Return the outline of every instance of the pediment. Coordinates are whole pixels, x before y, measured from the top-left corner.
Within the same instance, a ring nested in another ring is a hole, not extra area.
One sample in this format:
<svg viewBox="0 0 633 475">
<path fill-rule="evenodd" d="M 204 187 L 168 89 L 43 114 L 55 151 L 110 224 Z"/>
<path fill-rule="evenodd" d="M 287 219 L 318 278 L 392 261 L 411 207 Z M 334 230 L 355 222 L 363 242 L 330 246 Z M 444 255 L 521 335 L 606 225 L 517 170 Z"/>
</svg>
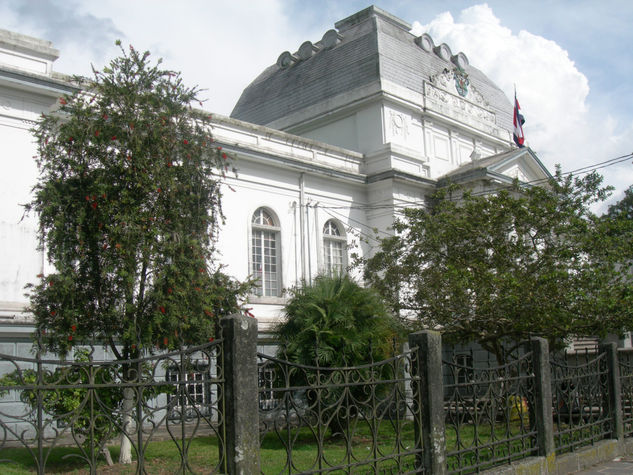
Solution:
<svg viewBox="0 0 633 475">
<path fill-rule="evenodd" d="M 504 175 L 512 179 L 517 179 L 523 183 L 539 183 L 547 180 L 552 176 L 531 149 L 525 148 L 516 150 L 509 156 L 489 165 L 486 169 L 497 174 Z"/>
<path fill-rule="evenodd" d="M 515 179 L 527 184 L 536 184 L 543 183 L 552 177 L 550 173 L 537 156 L 530 148 L 521 148 L 475 160 L 464 165 L 450 172 L 440 179 L 440 183 L 448 181 L 459 183 L 466 183 L 484 179 L 492 179 L 503 182 L 510 182 Z"/>
</svg>

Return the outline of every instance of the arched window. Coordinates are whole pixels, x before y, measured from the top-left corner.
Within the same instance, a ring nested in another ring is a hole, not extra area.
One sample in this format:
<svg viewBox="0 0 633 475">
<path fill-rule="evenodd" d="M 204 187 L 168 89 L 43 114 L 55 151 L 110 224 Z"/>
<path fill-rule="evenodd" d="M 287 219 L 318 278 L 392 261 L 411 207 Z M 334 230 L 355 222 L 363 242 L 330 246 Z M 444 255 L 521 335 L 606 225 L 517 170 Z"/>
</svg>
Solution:
<svg viewBox="0 0 633 475">
<path fill-rule="evenodd" d="M 323 235 L 323 250 L 325 270 L 329 275 L 340 274 L 344 272 L 346 265 L 346 249 L 347 247 L 345 234 L 334 220 L 329 220 L 324 224 Z"/>
<path fill-rule="evenodd" d="M 280 265 L 281 260 L 279 239 L 280 229 L 274 219 L 272 214 L 264 208 L 260 208 L 255 211 L 252 218 L 251 259 L 251 272 L 253 277 L 257 279 L 255 290 L 255 294 L 261 296 L 280 296 L 281 292 Z"/>
</svg>

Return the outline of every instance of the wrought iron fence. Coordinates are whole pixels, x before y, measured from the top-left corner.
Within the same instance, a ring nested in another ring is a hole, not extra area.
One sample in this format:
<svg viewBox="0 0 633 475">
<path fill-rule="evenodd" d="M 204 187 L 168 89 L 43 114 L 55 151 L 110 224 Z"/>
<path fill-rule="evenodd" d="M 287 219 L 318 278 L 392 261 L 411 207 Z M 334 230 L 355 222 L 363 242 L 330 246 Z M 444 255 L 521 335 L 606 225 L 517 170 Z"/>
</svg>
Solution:
<svg viewBox="0 0 633 475">
<path fill-rule="evenodd" d="M 0 406 L 0 462 L 8 469 L 13 461 L 11 448 L 23 447 L 32 459 L 32 467 L 39 473 L 45 473 L 53 450 L 61 446 L 74 447 L 67 452 L 69 470 L 88 467 L 90 473 L 96 473 L 102 457 L 110 456 L 108 446 L 118 437 L 122 443 L 130 445 L 135 458 L 135 473 L 151 473 L 152 469 L 147 467 L 146 452 L 149 443 L 158 440 L 170 440 L 179 456 L 173 471 L 179 473 L 208 473 L 211 466 L 216 473 L 223 469 L 224 437 L 219 429 L 223 423 L 222 396 L 224 377 L 222 373 L 222 339 L 210 343 L 164 354 L 154 355 L 139 359 L 120 361 L 105 360 L 99 361 L 94 357 L 99 348 L 85 347 L 76 349 L 72 360 L 46 359 L 39 352 L 32 358 L 0 355 L 0 396 L 5 403 Z M 216 439 L 219 449 L 212 452 L 202 463 L 190 456 L 191 441 L 201 435 L 209 435 Z"/>
<path fill-rule="evenodd" d="M 624 429 L 624 435 L 628 437 L 633 436 L 633 349 L 629 348 L 618 350 L 619 373 L 621 384 L 621 399 L 623 419 Z"/>
<path fill-rule="evenodd" d="M 257 329 L 247 317 L 234 316 L 223 322 L 223 338 L 198 347 L 126 361 L 110 361 L 94 347 L 79 348 L 70 360 L 58 360 L 39 354 L 31 358 L 0 355 L 0 472 L 7 472 L 17 450 L 31 461 L 18 467 L 42 473 L 59 468 L 60 446 L 67 457 L 62 469 L 96 472 L 103 462 L 99 458 L 119 439 L 130 445 L 135 460 L 134 473 L 237 473 L 246 465 L 245 473 L 313 474 L 320 473 L 388 474 L 419 473 L 474 473 L 528 456 L 568 452 L 606 438 L 622 438 L 622 419 L 626 435 L 633 434 L 633 351 L 617 351 L 614 344 L 606 345 L 599 351 L 550 356 L 546 340 L 536 339 L 530 343 L 531 351 L 516 356 L 501 367 L 490 361 L 482 361 L 465 352 L 441 358 L 441 340 L 435 331 L 410 334 L 411 348 L 386 360 L 359 366 L 332 368 L 301 365 L 257 352 Z M 157 466 L 155 460 L 157 447 L 170 451 L 169 460 Z"/>
<path fill-rule="evenodd" d="M 410 374 L 416 350 L 404 352 L 389 359 L 361 366 L 334 368 L 301 365 L 259 353 L 259 374 L 261 453 L 262 471 L 266 473 L 320 473 L 389 474 L 424 473 L 422 466 L 422 436 L 419 430 L 421 414 L 417 379 Z M 267 455 L 267 450 L 285 449 L 285 459 L 279 462 Z"/>
<path fill-rule="evenodd" d="M 554 419 L 554 440 L 557 453 L 569 452 L 609 437 L 612 433 L 611 420 L 611 409 L 609 405 L 608 368 L 605 354 L 587 349 L 583 351 L 552 354 L 550 358 L 552 385 L 552 399 Z"/>
<path fill-rule="evenodd" d="M 510 462 L 536 453 L 536 431 L 530 421 L 528 408 L 534 404 L 534 373 L 532 365 L 532 353 L 528 352 L 501 366 L 496 366 L 490 360 L 475 362 L 471 353 L 453 354 L 451 360 L 443 360 L 444 388 L 444 402 L 447 448 L 448 472 L 461 474 L 478 472 L 484 469 Z"/>
</svg>

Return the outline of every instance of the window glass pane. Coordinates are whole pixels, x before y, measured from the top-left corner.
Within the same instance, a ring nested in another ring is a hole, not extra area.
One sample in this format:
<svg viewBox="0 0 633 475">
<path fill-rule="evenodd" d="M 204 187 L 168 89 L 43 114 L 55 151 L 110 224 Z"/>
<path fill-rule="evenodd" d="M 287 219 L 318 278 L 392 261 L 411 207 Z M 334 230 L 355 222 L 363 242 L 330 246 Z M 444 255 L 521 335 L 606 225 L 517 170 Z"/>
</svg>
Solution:
<svg viewBox="0 0 633 475">
<path fill-rule="evenodd" d="M 332 220 L 330 220 L 325 223 L 323 234 L 327 235 L 336 236 L 341 236 L 341 234 L 336 223 Z"/>
<path fill-rule="evenodd" d="M 344 243 L 343 241 L 328 239 L 324 239 L 324 254 L 326 271 L 330 274 L 342 273 L 344 269 Z"/>
<path fill-rule="evenodd" d="M 274 222 L 271 215 L 263 208 L 260 208 L 254 213 L 252 223 L 263 226 L 274 226 Z"/>
<path fill-rule="evenodd" d="M 257 296 L 279 296 L 278 269 L 278 257 L 277 246 L 278 232 L 255 228 L 252 231 L 252 239 L 251 243 L 252 255 L 251 273 L 257 281 L 254 291 Z M 255 214 L 253 221 L 254 224 L 260 225 L 265 222 L 273 223 L 272 217 L 260 208 Z"/>
</svg>

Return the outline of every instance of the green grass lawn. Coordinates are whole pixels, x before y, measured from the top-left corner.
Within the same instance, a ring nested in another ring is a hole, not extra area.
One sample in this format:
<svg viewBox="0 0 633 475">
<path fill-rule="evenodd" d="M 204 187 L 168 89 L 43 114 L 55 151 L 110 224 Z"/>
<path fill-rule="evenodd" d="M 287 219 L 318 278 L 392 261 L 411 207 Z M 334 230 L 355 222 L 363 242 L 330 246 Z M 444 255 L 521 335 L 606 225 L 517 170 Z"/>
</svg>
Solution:
<svg viewBox="0 0 633 475">
<path fill-rule="evenodd" d="M 410 467 L 414 462 L 414 455 L 406 455 L 397 460 L 375 460 L 397 454 L 397 446 L 402 451 L 414 450 L 414 434 L 413 423 L 409 421 L 403 422 L 398 442 L 392 424 L 388 421 L 382 421 L 379 426 L 373 428 L 363 422 L 356 426 L 350 441 L 340 438 L 331 438 L 327 432 L 324 437 L 320 458 L 317 441 L 318 436 L 307 428 L 295 429 L 266 434 L 261 444 L 260 457 L 262 471 L 266 474 L 288 473 L 288 462 L 286 446 L 289 442 L 292 447 L 292 473 L 319 469 L 319 461 L 323 468 L 357 463 L 351 473 L 373 473 L 374 466 L 379 469 L 397 469 L 397 462 Z M 181 458 L 177 445 L 171 440 L 151 442 L 146 449 L 145 462 L 146 472 L 152 475 L 180 473 L 210 473 L 218 464 L 217 438 L 209 436 L 190 439 L 187 453 L 188 466 L 183 469 L 180 462 Z M 81 452 L 76 448 L 57 447 L 51 450 L 46 463 L 46 473 L 83 474 L 89 473 L 86 462 L 77 457 Z M 449 426 L 446 432 L 447 452 L 452 452 L 460 448 L 464 450 L 459 459 L 455 456 L 449 457 L 449 466 L 452 471 L 458 471 L 467 460 L 474 460 L 473 445 L 475 433 L 471 425 L 460 428 L 460 443 L 458 447 L 455 431 Z M 12 461 L 0 464 L 0 474 L 27 474 L 37 472 L 32 457 L 25 448 L 11 449 L 0 451 L 0 459 Z M 520 442 L 515 441 L 510 444 L 500 444 L 495 450 L 479 451 L 479 461 L 489 460 L 493 453 L 498 457 L 510 450 L 514 452 L 521 449 Z M 104 474 L 133 474 L 136 470 L 136 464 L 107 466 L 101 459 L 97 471 Z M 478 438 L 485 443 L 493 440 L 492 433 L 493 427 L 489 425 L 479 428 Z M 505 425 L 497 424 L 494 428 L 495 438 L 505 434 Z M 110 446 L 112 457 L 116 463 L 119 453 L 118 446 Z M 378 443 L 376 447 L 372 446 L 372 429 L 376 431 Z M 516 433 L 520 427 L 514 425 L 511 433 Z"/>
</svg>

